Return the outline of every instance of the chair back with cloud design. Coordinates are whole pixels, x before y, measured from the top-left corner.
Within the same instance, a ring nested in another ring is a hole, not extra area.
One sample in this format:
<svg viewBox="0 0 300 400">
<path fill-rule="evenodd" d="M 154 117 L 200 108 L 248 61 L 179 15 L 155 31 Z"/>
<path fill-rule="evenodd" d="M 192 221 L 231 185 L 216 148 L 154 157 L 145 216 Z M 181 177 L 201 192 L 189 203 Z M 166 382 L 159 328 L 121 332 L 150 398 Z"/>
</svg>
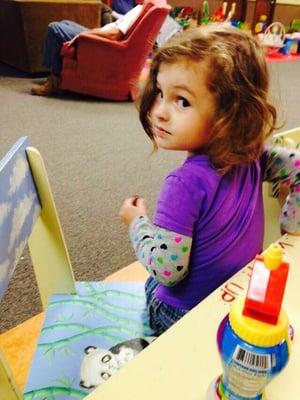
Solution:
<svg viewBox="0 0 300 400">
<path fill-rule="evenodd" d="M 24 247 L 28 244 L 43 307 L 45 312 L 35 316 L 0 335 L 0 400 L 39 400 L 43 399 L 60 400 L 68 400 L 72 398 L 83 398 L 101 382 L 90 382 L 90 372 L 81 371 L 82 360 L 89 364 L 87 349 L 96 348 L 101 353 L 133 339 L 145 339 L 152 335 L 145 307 L 144 283 L 128 277 L 126 282 L 117 278 L 109 281 L 75 282 L 71 265 L 43 161 L 39 152 L 30 146 L 27 137 L 21 137 L 0 163 L 0 299 L 4 295 Z M 19 301 L 19 307 L 27 305 Z M 102 381 L 109 376 L 106 372 Z M 114 373 L 119 368 L 113 368 Z"/>
<path fill-rule="evenodd" d="M 0 162 L 0 256 L 0 298 L 3 298 L 17 263 L 27 243 L 29 248 L 43 307 L 45 309 L 48 303 L 50 295 L 54 292 L 63 293 L 75 293 L 75 286 L 71 264 L 57 215 L 48 179 L 42 158 L 37 150 L 29 146 L 29 140 L 22 136 Z M 1 352 L 0 391 L 6 400 L 17 398 L 13 396 L 21 396 L 18 387 L 13 388 L 8 382 L 14 382 L 7 364 Z"/>
<path fill-rule="evenodd" d="M 10 278 L 26 244 L 28 243 L 42 301 L 43 309 L 47 306 L 50 296 L 53 292 L 74 293 L 75 289 L 73 274 L 71 264 L 58 217 L 44 164 L 39 152 L 30 146 L 27 137 L 21 137 L 0 163 L 0 183 L 1 187 L 0 204 L 0 231 L 1 235 L 0 248 L 0 297 L 3 297 Z"/>
</svg>

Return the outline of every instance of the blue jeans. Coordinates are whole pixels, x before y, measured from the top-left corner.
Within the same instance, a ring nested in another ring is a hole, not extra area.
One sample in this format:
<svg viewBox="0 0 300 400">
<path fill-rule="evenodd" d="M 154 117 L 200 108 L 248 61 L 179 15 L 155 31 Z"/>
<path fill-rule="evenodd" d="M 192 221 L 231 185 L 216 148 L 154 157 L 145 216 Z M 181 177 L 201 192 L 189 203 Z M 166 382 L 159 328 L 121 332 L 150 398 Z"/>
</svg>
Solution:
<svg viewBox="0 0 300 400">
<path fill-rule="evenodd" d="M 78 34 L 89 29 L 76 23 L 68 20 L 64 20 L 59 22 L 53 22 L 48 25 L 47 35 L 46 36 L 44 45 L 43 62 L 44 66 L 48 69 L 53 73 L 58 76 L 60 75 L 62 67 L 62 59 L 60 53 L 63 43 L 72 39 Z"/>
<path fill-rule="evenodd" d="M 145 285 L 146 303 L 149 315 L 150 321 L 150 325 L 151 329 L 155 331 L 155 335 L 158 336 L 163 333 L 171 326 L 185 315 L 189 310 L 178 308 L 176 308 L 166 304 L 155 297 L 155 292 L 159 282 L 150 276 L 146 281 Z"/>
</svg>

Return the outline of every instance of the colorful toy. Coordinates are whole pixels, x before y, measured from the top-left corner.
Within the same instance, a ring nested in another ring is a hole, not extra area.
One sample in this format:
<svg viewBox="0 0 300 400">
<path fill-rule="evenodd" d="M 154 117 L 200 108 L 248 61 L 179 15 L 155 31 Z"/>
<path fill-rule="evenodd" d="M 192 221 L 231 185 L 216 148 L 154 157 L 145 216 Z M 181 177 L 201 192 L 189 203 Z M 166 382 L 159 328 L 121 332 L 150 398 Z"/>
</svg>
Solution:
<svg viewBox="0 0 300 400">
<path fill-rule="evenodd" d="M 190 28 L 196 28 L 198 26 L 199 16 L 199 10 L 194 10 L 191 17 L 189 25 Z"/>
<path fill-rule="evenodd" d="M 253 273 L 249 285 L 244 307 L 243 311 L 243 315 L 253 318 L 260 321 L 276 325 L 277 324 L 288 274 L 288 270 L 289 266 L 286 262 L 282 262 L 282 251 L 280 245 L 274 244 L 268 248 L 264 256 L 260 255 L 256 256 L 253 268 Z"/>
<path fill-rule="evenodd" d="M 267 16 L 265 15 L 261 15 L 258 22 L 256 24 L 254 30 L 255 34 L 262 33 L 266 30 L 267 25 L 266 20 L 267 20 Z"/>
<path fill-rule="evenodd" d="M 193 18 L 194 12 L 193 8 L 191 7 L 175 7 L 174 12 L 174 19 L 184 28 L 186 28 L 190 26 L 190 23 Z"/>
<path fill-rule="evenodd" d="M 266 54 L 269 55 L 278 54 L 279 50 L 284 46 L 285 34 L 285 29 L 283 25 L 279 22 L 273 22 L 273 23 L 269 25 L 266 29 L 264 33 L 258 33 L 257 36 L 258 41 L 260 42 L 262 46 L 264 46 Z"/>
<path fill-rule="evenodd" d="M 226 15 L 228 3 L 225 0 L 222 4 L 212 16 L 210 16 L 209 11 L 209 3 L 205 0 L 202 6 L 202 13 L 199 22 L 200 25 L 205 25 L 209 23 L 213 23 L 215 22 L 219 23 L 223 23 L 245 30 L 249 30 L 249 25 L 246 23 L 236 19 L 234 17 L 236 10 L 236 2 L 233 2 L 227 16 Z"/>
<path fill-rule="evenodd" d="M 226 22 L 230 22 L 233 18 L 236 10 L 236 4 L 234 1 L 231 6 L 231 8 L 226 18 Z"/>
<path fill-rule="evenodd" d="M 212 21 L 217 22 L 221 22 L 225 20 L 225 15 L 227 7 L 227 2 L 223 2 L 223 3 L 212 16 Z"/>
<path fill-rule="evenodd" d="M 206 24 L 208 23 L 210 19 L 209 10 L 209 2 L 206 0 L 203 2 L 202 11 L 202 15 L 200 20 L 200 24 Z"/>
<path fill-rule="evenodd" d="M 300 32 L 300 19 L 293 19 L 291 22 L 289 29 L 289 33 L 298 32 Z"/>
<path fill-rule="evenodd" d="M 284 43 L 284 46 L 279 50 L 280 52 L 286 55 L 293 54 L 300 54 L 300 33 L 295 33 L 297 34 L 291 34 L 286 36 Z"/>
<path fill-rule="evenodd" d="M 207 393 L 207 400 L 266 400 L 264 390 L 267 384 L 282 371 L 288 362 L 290 346 L 289 325 L 287 315 L 281 306 L 288 273 L 289 264 L 282 261 L 282 250 L 279 244 L 272 244 L 261 256 L 256 256 L 246 298 L 242 297 L 238 298 L 233 304 L 228 315 L 220 323 L 217 334 L 217 343 L 222 363 L 223 373 L 210 387 Z"/>
</svg>

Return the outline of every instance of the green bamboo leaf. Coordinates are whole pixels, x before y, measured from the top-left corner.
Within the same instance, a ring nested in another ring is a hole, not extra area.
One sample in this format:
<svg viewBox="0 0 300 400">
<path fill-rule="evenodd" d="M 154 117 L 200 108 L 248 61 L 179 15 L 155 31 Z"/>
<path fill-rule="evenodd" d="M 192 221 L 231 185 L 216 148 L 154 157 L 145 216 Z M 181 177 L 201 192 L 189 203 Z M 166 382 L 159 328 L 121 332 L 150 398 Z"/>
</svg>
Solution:
<svg viewBox="0 0 300 400">
<path fill-rule="evenodd" d="M 74 379 L 72 381 L 69 376 L 65 376 L 63 377 L 62 377 L 56 381 L 59 386 L 70 387 L 68 388 L 72 387 L 72 386 Z"/>
<path fill-rule="evenodd" d="M 42 328 L 41 332 L 44 333 L 55 330 L 64 329 L 76 329 L 79 331 L 88 331 L 91 329 L 93 329 L 89 326 L 84 324 L 71 322 L 72 323 L 67 322 L 69 323 L 57 323 L 52 325 L 48 325 L 48 326 Z"/>
<path fill-rule="evenodd" d="M 60 353 L 65 356 L 68 357 L 75 355 L 76 353 L 73 352 L 70 348 L 65 346 L 66 347 L 61 347 L 59 350 Z"/>
<path fill-rule="evenodd" d="M 125 325 L 115 325 L 111 326 L 101 327 L 94 328 L 90 330 L 64 338 L 61 338 L 53 342 L 49 342 L 39 343 L 37 347 L 42 350 L 45 349 L 50 352 L 56 348 L 60 346 L 64 346 L 68 345 L 72 342 L 77 340 L 83 337 L 94 335 L 103 337 L 112 341 L 112 343 L 119 343 L 124 340 L 130 337 L 135 337 L 148 336 L 152 334 L 151 328 L 146 329 L 141 324 L 135 329 L 130 328 Z M 119 333 L 124 333 L 124 337 L 113 335 L 113 332 Z"/>
<path fill-rule="evenodd" d="M 74 295 L 74 298 L 70 299 L 66 299 L 54 301 L 55 302 L 50 303 L 49 308 L 51 308 L 59 306 L 63 304 L 67 304 L 78 305 L 83 306 L 95 311 L 95 313 L 96 313 L 116 322 L 125 325 L 138 326 L 142 323 L 139 321 L 133 320 L 124 316 L 122 316 L 118 315 L 106 310 L 105 309 L 90 301 L 88 301 L 77 298 Z M 145 325 L 147 324 L 142 324 Z"/>
<path fill-rule="evenodd" d="M 66 323 L 72 321 L 72 320 L 74 316 L 73 312 L 72 314 L 71 312 L 69 316 L 65 314 L 59 314 L 57 318 L 57 322 Z"/>
<path fill-rule="evenodd" d="M 37 389 L 24 393 L 23 398 L 26 400 L 40 399 L 43 400 L 47 399 L 47 396 L 53 396 L 55 400 L 55 396 L 60 395 L 68 395 L 75 399 L 81 399 L 87 396 L 87 392 L 78 389 L 58 386 L 54 386 L 52 387 L 48 387 Z"/>
</svg>

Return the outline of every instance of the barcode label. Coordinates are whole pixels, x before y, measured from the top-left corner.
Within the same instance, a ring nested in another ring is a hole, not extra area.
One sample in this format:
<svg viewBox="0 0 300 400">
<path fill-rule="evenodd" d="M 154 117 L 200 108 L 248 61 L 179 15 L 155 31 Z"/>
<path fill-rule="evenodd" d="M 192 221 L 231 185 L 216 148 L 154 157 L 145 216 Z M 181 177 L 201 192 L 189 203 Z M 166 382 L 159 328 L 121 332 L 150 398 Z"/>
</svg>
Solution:
<svg viewBox="0 0 300 400">
<path fill-rule="evenodd" d="M 236 362 L 244 365 L 245 366 L 255 368 L 261 370 L 267 370 L 271 369 L 271 355 L 265 354 L 267 355 L 263 355 L 248 351 L 242 348 L 238 345 L 235 350 L 234 355 L 233 353 L 233 358 Z"/>
</svg>

